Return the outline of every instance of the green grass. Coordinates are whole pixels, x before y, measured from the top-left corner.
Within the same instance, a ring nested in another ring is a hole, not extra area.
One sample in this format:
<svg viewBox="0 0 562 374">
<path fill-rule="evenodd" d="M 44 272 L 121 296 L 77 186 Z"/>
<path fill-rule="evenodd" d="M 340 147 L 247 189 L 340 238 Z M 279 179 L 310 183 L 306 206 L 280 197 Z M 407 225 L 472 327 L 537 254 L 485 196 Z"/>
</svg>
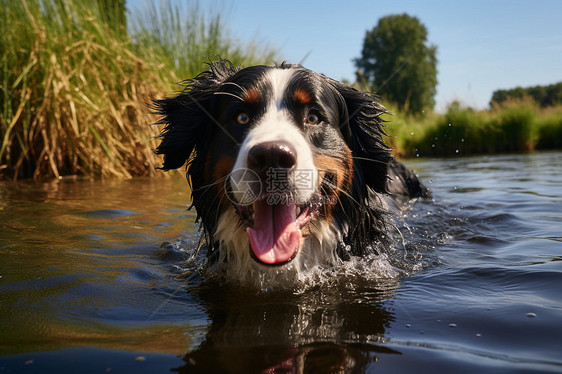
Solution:
<svg viewBox="0 0 562 374">
<path fill-rule="evenodd" d="M 547 108 L 540 113 L 536 120 L 536 129 L 537 133 L 536 138 L 536 149 L 562 149 L 562 106 L 558 106 L 553 108 Z"/>
<path fill-rule="evenodd" d="M 0 178 L 43 178 L 78 175 L 128 178 L 137 175 L 152 175 L 161 162 L 154 154 L 159 128 L 150 125 L 156 120 L 149 112 L 147 104 L 153 98 L 171 94 L 180 88 L 174 83 L 194 76 L 204 69 L 206 58 L 221 55 L 230 59 L 236 64 L 270 63 L 276 53 L 271 48 L 252 43 L 241 43 L 230 37 L 219 14 L 207 14 L 195 8 L 179 9 L 164 1 L 158 9 L 153 3 L 139 13 L 129 15 L 130 33 L 125 25 L 108 24 L 108 19 L 120 19 L 107 14 L 113 9 L 101 9 L 99 0 L 0 0 L 0 47 L 1 55 L 0 84 Z"/>
<path fill-rule="evenodd" d="M 252 41 L 243 44 L 230 37 L 232 33 L 228 27 L 228 23 L 223 19 L 220 13 L 210 14 L 204 12 L 196 5 L 184 7 L 166 0 L 158 2 L 147 2 L 141 12 L 134 14 L 130 21 L 130 29 L 133 36 L 135 50 L 146 58 L 166 67 L 165 72 L 168 76 L 164 78 L 176 82 L 194 76 L 201 72 L 203 67 L 202 62 L 209 58 L 224 57 L 237 64 L 244 66 L 252 65 L 258 63 L 271 64 L 276 58 L 275 50 L 271 47 Z"/>
<path fill-rule="evenodd" d="M 450 106 L 445 114 L 433 113 L 421 118 L 410 117 L 400 114 L 387 117 L 390 122 L 386 132 L 391 136 L 389 141 L 396 155 L 404 157 L 437 156 L 448 156 L 532 151 L 536 149 L 560 149 L 562 145 L 562 107 L 540 109 L 529 100 L 514 101 L 490 110 L 477 111 L 470 108 L 464 108 L 457 103 Z"/>
</svg>

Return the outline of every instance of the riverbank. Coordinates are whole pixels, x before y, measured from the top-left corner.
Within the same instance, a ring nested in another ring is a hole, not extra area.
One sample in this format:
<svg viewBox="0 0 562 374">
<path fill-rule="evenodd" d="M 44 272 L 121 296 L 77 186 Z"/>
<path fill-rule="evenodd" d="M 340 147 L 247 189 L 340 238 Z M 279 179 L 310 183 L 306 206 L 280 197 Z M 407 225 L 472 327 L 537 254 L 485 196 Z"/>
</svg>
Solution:
<svg viewBox="0 0 562 374">
<path fill-rule="evenodd" d="M 455 104 L 451 105 L 445 114 L 432 113 L 422 118 L 409 117 L 400 113 L 384 117 L 390 122 L 385 130 L 391 136 L 386 139 L 398 157 L 454 156 L 498 153 L 525 152 L 536 150 L 562 149 L 562 106 L 541 108 L 529 101 L 523 100 L 511 102 L 489 110 L 478 111 Z"/>
</svg>

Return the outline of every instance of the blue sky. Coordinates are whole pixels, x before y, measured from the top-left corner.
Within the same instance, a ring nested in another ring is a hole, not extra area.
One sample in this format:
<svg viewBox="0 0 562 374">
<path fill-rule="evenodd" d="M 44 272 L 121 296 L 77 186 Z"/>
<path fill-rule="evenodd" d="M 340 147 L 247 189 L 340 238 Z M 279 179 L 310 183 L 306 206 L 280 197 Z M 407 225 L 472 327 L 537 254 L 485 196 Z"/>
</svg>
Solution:
<svg viewBox="0 0 562 374">
<path fill-rule="evenodd" d="M 456 1 L 433 0 L 337 1 L 276 0 L 272 1 L 238 0 L 208 0 L 199 2 L 200 7 L 220 11 L 230 30 L 232 36 L 244 41 L 254 40 L 276 47 L 284 59 L 294 63 L 303 62 L 304 66 L 339 80 L 344 79 L 353 80 L 355 76 L 354 58 L 360 55 L 365 33 L 376 25 L 379 18 L 389 15 L 405 13 L 417 17 L 428 28 L 428 42 L 438 47 L 438 82 L 435 108 L 441 112 L 451 101 L 456 100 L 476 108 L 486 108 L 494 90 L 519 86 L 545 85 L 562 81 L 562 0 L 486 0 Z M 144 0 L 128 0 L 129 8 L 142 4 Z"/>
</svg>

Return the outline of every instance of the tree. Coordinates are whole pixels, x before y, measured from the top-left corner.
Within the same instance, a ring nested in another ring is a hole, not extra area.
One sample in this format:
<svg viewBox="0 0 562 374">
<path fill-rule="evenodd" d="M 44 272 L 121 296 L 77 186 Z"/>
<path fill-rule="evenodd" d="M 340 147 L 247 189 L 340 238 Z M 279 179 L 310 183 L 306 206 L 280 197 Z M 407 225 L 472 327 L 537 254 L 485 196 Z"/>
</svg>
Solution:
<svg viewBox="0 0 562 374">
<path fill-rule="evenodd" d="M 506 90 L 502 89 L 494 91 L 490 102 L 490 106 L 501 105 L 512 100 L 520 100 L 526 98 L 530 98 L 542 107 L 554 106 L 557 105 L 562 104 L 562 82 L 544 86 L 537 86 L 522 88 L 524 87 L 518 87 Z"/>
<path fill-rule="evenodd" d="M 433 45 L 427 45 L 427 29 L 417 18 L 404 14 L 383 17 L 372 30 L 366 32 L 361 57 L 355 60 L 358 82 L 381 96 L 386 100 L 397 105 L 399 110 L 404 110 L 413 114 L 421 114 L 424 110 L 433 108 L 435 104 L 434 96 L 436 92 L 437 78 L 437 47 Z"/>
</svg>

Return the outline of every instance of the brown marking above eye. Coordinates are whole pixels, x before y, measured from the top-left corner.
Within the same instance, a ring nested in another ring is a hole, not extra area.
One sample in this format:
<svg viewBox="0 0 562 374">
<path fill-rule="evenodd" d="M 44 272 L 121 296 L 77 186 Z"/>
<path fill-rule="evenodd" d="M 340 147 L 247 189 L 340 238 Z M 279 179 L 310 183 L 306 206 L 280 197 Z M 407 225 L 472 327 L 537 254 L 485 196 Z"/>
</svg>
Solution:
<svg viewBox="0 0 562 374">
<path fill-rule="evenodd" d="M 299 103 L 302 104 L 307 104 L 311 102 L 312 98 L 310 94 L 306 91 L 302 89 L 296 89 L 293 94 L 294 99 Z"/>
<path fill-rule="evenodd" d="M 251 89 L 244 91 L 244 92 L 242 96 L 243 101 L 249 103 L 258 103 L 260 100 L 261 96 L 259 90 L 255 89 Z"/>
</svg>

